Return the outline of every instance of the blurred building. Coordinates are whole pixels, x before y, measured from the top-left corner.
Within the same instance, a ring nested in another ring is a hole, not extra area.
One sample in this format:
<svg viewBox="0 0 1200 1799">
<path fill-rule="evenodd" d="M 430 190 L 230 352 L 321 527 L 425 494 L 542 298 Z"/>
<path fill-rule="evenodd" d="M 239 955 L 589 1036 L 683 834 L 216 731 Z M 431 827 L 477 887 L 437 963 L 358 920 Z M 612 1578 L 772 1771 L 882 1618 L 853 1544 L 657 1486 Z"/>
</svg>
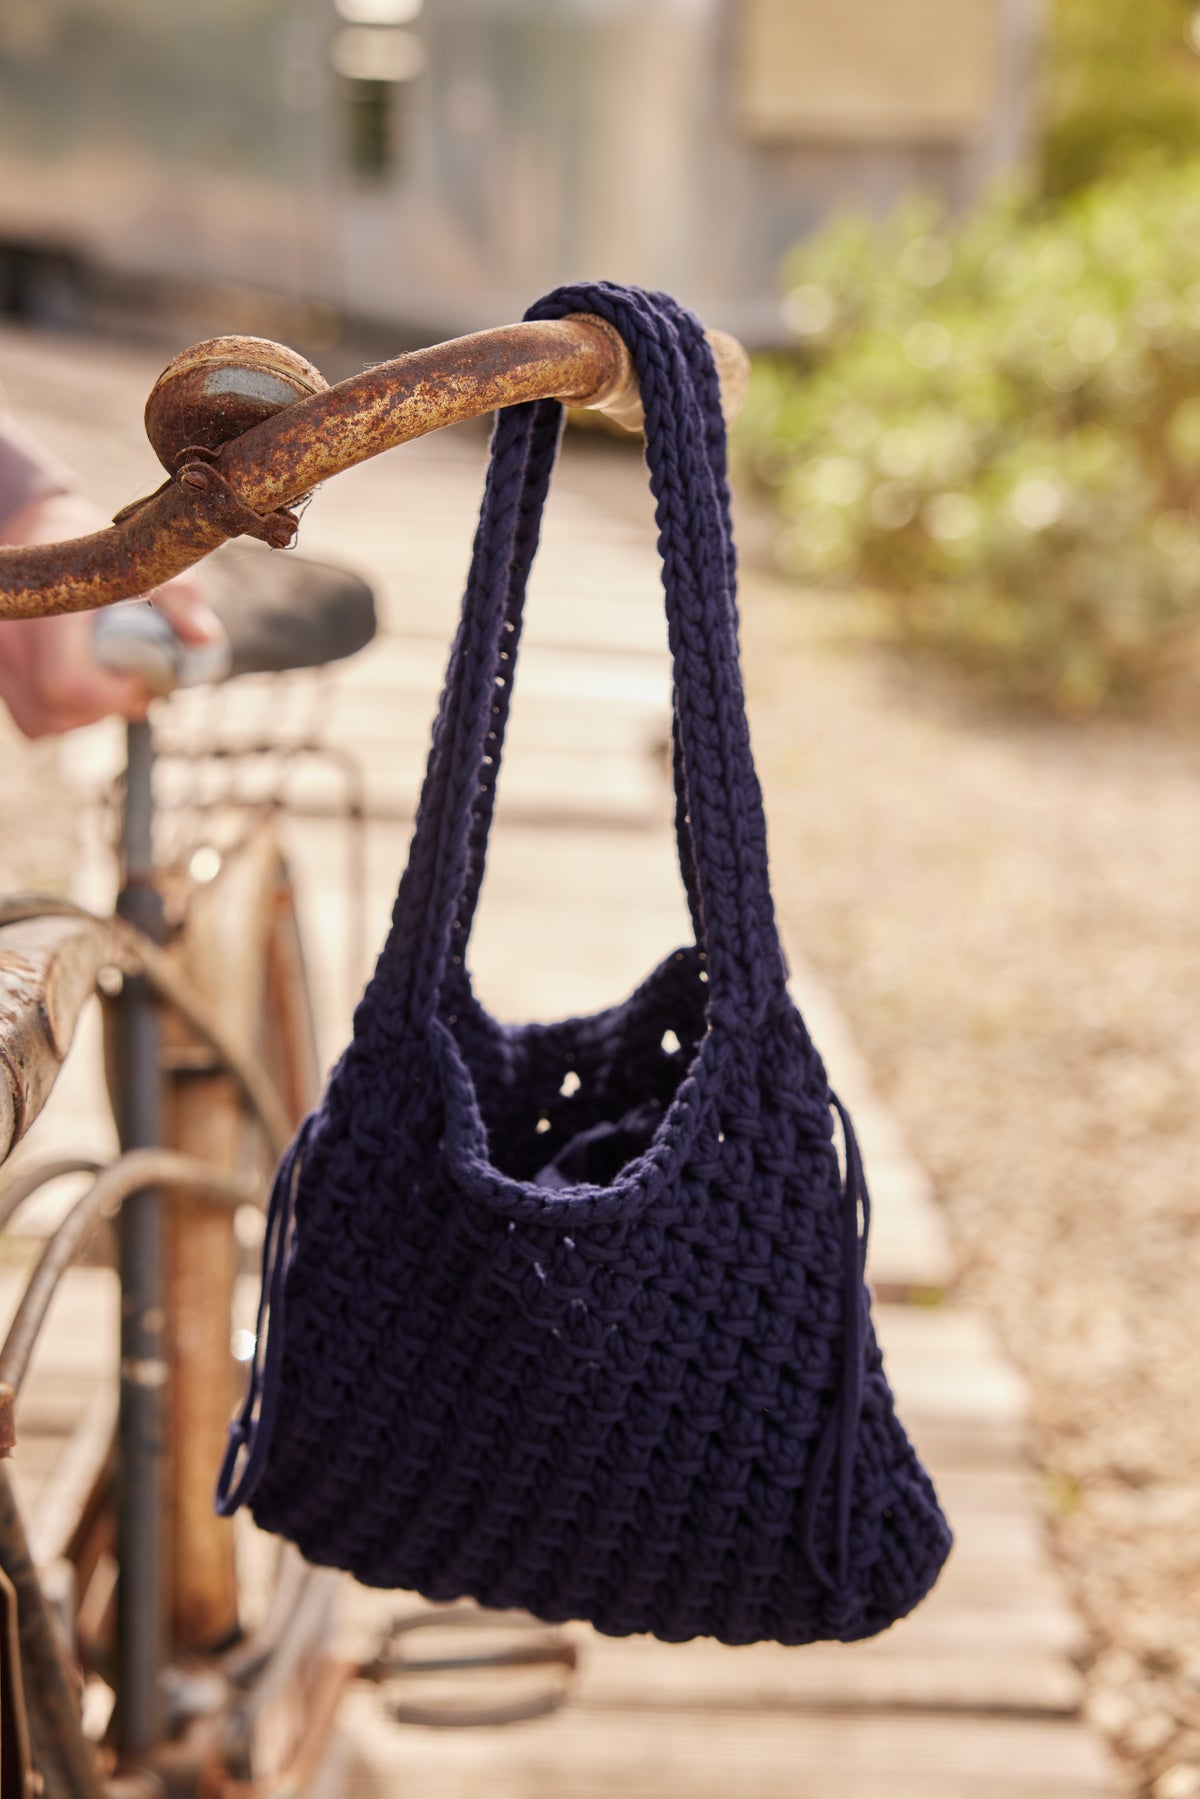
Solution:
<svg viewBox="0 0 1200 1799">
<path fill-rule="evenodd" d="M 194 7 L 149 0 L 5 0 L 0 13 L 0 301 L 33 312 L 68 308 L 79 269 L 186 282 L 235 283 L 327 306 L 410 333 L 463 331 L 515 315 L 542 289 L 591 274 L 668 288 L 753 342 L 778 336 L 776 274 L 783 251 L 847 202 L 880 208 L 916 185 L 962 204 L 992 172 L 1019 157 L 1027 137 L 1037 0 L 592 0 L 206 0 Z"/>
</svg>

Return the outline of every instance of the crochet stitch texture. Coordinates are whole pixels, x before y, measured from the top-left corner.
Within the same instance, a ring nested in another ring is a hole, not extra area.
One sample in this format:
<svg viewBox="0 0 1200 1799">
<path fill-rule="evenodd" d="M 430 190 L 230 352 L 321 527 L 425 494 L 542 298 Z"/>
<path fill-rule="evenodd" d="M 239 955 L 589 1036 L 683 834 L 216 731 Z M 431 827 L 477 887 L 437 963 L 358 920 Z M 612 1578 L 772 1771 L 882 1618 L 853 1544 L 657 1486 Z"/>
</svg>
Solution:
<svg viewBox="0 0 1200 1799">
<path fill-rule="evenodd" d="M 641 383 L 673 661 L 677 837 L 696 943 L 667 957 L 628 1000 L 595 1016 L 518 1027 L 498 1024 L 474 998 L 465 953 L 481 883 L 527 583 L 562 422 L 557 402 L 523 405 L 499 414 L 474 554 L 393 927 L 355 1017 L 353 1039 L 276 1178 L 269 1222 L 258 1358 L 245 1410 L 233 1427 L 218 1502 L 227 1511 L 251 1497 L 257 1523 L 367 1583 L 526 1609 L 547 1620 L 588 1619 L 606 1633 L 792 1642 L 871 1635 L 911 1609 L 934 1582 L 951 1542 L 931 1484 L 898 1423 L 873 1333 L 863 1272 L 869 1203 L 853 1132 L 789 994 L 768 881 L 765 820 L 750 748 L 739 666 L 723 419 L 713 361 L 697 321 L 667 297 L 601 283 L 557 290 L 526 316 L 601 315 L 625 338 Z"/>
</svg>

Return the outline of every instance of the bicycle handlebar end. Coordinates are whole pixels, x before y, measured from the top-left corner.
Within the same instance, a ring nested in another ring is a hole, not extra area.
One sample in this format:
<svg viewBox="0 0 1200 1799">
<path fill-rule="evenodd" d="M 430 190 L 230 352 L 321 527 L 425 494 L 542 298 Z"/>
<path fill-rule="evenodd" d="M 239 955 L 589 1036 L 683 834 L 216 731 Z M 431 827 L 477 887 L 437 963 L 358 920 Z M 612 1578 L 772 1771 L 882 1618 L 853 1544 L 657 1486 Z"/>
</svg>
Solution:
<svg viewBox="0 0 1200 1799">
<path fill-rule="evenodd" d="M 604 335 L 610 344 L 615 363 L 613 372 L 600 388 L 586 397 L 562 396 L 566 401 L 587 410 L 597 410 L 624 429 L 635 433 L 643 428 L 643 412 L 637 378 L 628 348 L 615 328 L 600 316 L 589 314 L 570 315 L 573 322 L 591 326 Z M 741 343 L 728 333 L 713 329 L 705 334 L 715 362 L 721 393 L 722 406 L 728 426 L 734 422 L 744 405 L 750 377 L 750 358 Z"/>
<path fill-rule="evenodd" d="M 714 358 L 720 388 L 721 402 L 727 425 L 732 425 L 740 415 L 747 397 L 751 374 L 751 361 L 749 353 L 739 340 L 731 334 L 717 329 L 706 333 Z"/>
</svg>

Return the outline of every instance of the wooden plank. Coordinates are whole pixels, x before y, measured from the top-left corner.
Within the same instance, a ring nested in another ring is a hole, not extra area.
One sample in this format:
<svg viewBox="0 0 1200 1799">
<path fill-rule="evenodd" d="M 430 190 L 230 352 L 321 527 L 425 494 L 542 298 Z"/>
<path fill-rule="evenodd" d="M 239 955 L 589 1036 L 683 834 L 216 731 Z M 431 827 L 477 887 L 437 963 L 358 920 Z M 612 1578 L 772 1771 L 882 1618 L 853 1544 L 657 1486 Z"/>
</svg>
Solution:
<svg viewBox="0 0 1200 1799">
<path fill-rule="evenodd" d="M 522 658 L 500 789 L 501 814 L 655 823 L 668 817 L 669 676 L 664 661 L 632 655 L 583 654 L 536 646 Z M 359 759 L 373 814 L 411 817 L 424 773 L 430 724 L 442 677 L 445 648 L 443 641 L 386 639 L 341 674 L 323 711 L 323 734 Z M 278 701 L 278 682 L 245 680 L 223 695 L 220 726 L 234 740 L 256 736 Z M 291 804 L 300 810 L 323 809 L 341 802 L 341 782 L 314 764 L 300 764 L 287 783 Z M 184 743 L 196 740 L 187 703 L 176 707 L 173 731 Z"/>
<path fill-rule="evenodd" d="M 506 766 L 498 808 L 499 819 L 559 830 L 587 823 L 603 830 L 668 828 L 660 778 L 646 749 L 616 753 L 547 748 L 541 755 L 513 756 L 511 769 Z M 392 763 L 383 756 L 363 758 L 367 815 L 411 826 L 420 790 L 420 775 L 411 764 Z M 336 819 L 344 814 L 347 793 L 336 767 L 310 759 L 298 760 L 286 777 L 286 799 L 293 814 Z M 278 783 L 277 771 L 267 770 L 240 780 L 236 791 L 246 796 L 270 797 Z"/>
<path fill-rule="evenodd" d="M 58 1373 L 44 1372 L 31 1376 L 24 1385 L 18 1401 L 18 1442 L 15 1457 L 23 1464 L 28 1449 L 38 1440 L 60 1441 L 71 1434 L 82 1412 L 87 1409 L 92 1388 L 98 1384 L 99 1369 L 92 1373 L 82 1368 Z"/>
<path fill-rule="evenodd" d="M 945 1219 L 934 1199 L 928 1176 L 912 1154 L 893 1115 L 880 1103 L 868 1068 L 834 996 L 809 963 L 788 944 L 792 992 L 821 1053 L 833 1088 L 850 1111 L 862 1154 L 873 1205 L 867 1267 L 868 1278 L 880 1297 L 908 1298 L 915 1293 L 938 1294 L 952 1283 L 954 1260 Z"/>
<path fill-rule="evenodd" d="M 429 445 L 405 446 L 345 475 L 324 491 L 320 510 L 306 520 L 300 537 L 303 553 L 345 560 L 347 544 L 354 544 L 354 560 L 378 584 L 380 613 L 386 632 L 436 640 L 444 657 L 457 617 L 484 474 L 484 444 L 478 439 L 468 456 L 452 464 L 429 457 Z M 622 497 L 622 511 L 596 504 L 594 465 L 579 469 L 568 450 L 553 492 L 532 577 L 528 610 L 531 648 L 552 645 L 663 655 L 666 639 L 652 501 L 633 445 L 612 486 Z"/>
<path fill-rule="evenodd" d="M 660 829 L 648 832 L 565 827 L 551 831 L 510 821 L 497 830 L 469 960 L 483 1001 L 504 1018 L 553 1018 L 610 1006 L 630 991 L 659 959 L 690 937 L 685 907 L 665 814 Z M 287 842 L 299 880 L 310 966 L 319 1002 L 322 1043 L 340 1049 L 349 1031 L 345 946 L 351 935 L 352 908 L 364 903 L 363 917 L 371 962 L 383 940 L 408 847 L 409 826 L 373 820 L 368 829 L 366 895 L 349 891 L 346 880 L 344 827 L 332 820 L 297 822 Z"/>
<path fill-rule="evenodd" d="M 955 1469 L 979 1471 L 1028 1468 L 1028 1397 L 1022 1380 L 1003 1358 L 990 1329 L 978 1314 L 950 1304 L 921 1306 L 877 1303 L 874 1309 L 875 1327 L 902 1422 L 927 1464 L 937 1472 Z"/>
<path fill-rule="evenodd" d="M 735 1651 L 712 1643 L 688 1645 L 683 1653 L 646 1639 L 619 1644 L 589 1635 L 582 1649 L 579 1695 L 582 1702 L 604 1708 L 803 1713 L 818 1710 L 876 1713 L 911 1710 L 955 1714 L 1075 1717 L 1082 1697 L 1081 1677 L 1065 1656 L 1059 1614 L 1050 1610 L 1040 1616 L 1026 1607 L 999 1620 L 983 1610 L 949 1616 L 945 1626 L 926 1624 L 900 1638 L 900 1627 L 869 1644 L 816 1646 L 794 1651 L 763 1645 Z M 1050 1640 L 1044 1645 L 1035 1641 L 1040 1629 Z"/>
<path fill-rule="evenodd" d="M 74 1044 L 44 1109 L 4 1168 L 4 1175 L 30 1164 L 68 1155 L 84 1157 L 103 1163 L 116 1155 L 119 1145 L 108 1104 L 102 1057 L 102 1020 L 99 1006 L 86 1006 L 78 1023 Z M 71 1175 L 27 1199 L 5 1234 L 6 1242 L 47 1235 L 60 1220 L 71 1201 L 83 1193 L 88 1177 Z M 0 1308 L 6 1303 L 0 1291 Z"/>
<path fill-rule="evenodd" d="M 118 1407 L 118 1391 L 115 1377 L 94 1387 L 67 1440 L 45 1445 L 52 1453 L 34 1504 L 26 1508 L 31 1552 L 37 1565 L 48 1569 L 66 1552 L 109 1458 L 115 1435 Z M 22 1475 L 27 1478 L 30 1445 L 27 1439 L 21 1445 Z M 25 1477 L 18 1485 L 19 1497 L 25 1494 Z"/>
<path fill-rule="evenodd" d="M 346 1707 L 345 1735 L 356 1751 L 344 1787 L 345 1799 L 390 1799 L 395 1792 L 432 1793 L 444 1799 L 609 1799 L 728 1799 L 735 1793 L 762 1799 L 970 1799 L 1114 1799 L 1121 1790 L 1109 1760 L 1081 1728 L 1063 1722 L 914 1716 L 854 1717 L 815 1713 L 800 1719 L 764 1714 L 618 1712 L 574 1706 L 544 1721 L 502 1729 L 419 1731 L 389 1724 L 377 1699 L 355 1692 Z"/>
<path fill-rule="evenodd" d="M 959 1600 L 968 1606 L 1043 1602 L 1059 1590 L 1047 1553 L 1045 1527 L 1036 1509 L 1031 1478 L 1024 1468 L 951 1469 L 933 1464 L 931 1470 L 943 1506 L 956 1537 L 945 1579 L 952 1577 Z"/>
<path fill-rule="evenodd" d="M 37 1555 L 61 1535 L 62 1509 L 68 1498 L 60 1483 L 64 1476 L 77 1488 L 85 1476 L 71 1476 L 69 1458 L 95 1466 L 102 1449 L 88 1429 L 106 1430 L 110 1421 L 118 1350 L 118 1297 L 115 1273 L 103 1267 L 74 1268 L 58 1291 L 37 1344 L 16 1408 L 17 1442 L 10 1467 L 16 1491 Z M 18 1302 L 36 1246 L 26 1242 L 21 1258 L 0 1266 L 0 1317 L 8 1320 Z M 53 1516 L 46 1509 L 48 1496 L 55 1508 Z"/>
<path fill-rule="evenodd" d="M 978 1313 L 949 1303 L 914 1307 L 877 1302 L 874 1309 L 877 1330 L 887 1355 L 889 1378 L 911 1408 L 919 1408 L 923 1417 L 949 1424 L 1026 1425 L 1029 1398 L 1022 1379 L 1004 1358 L 993 1331 Z"/>
<path fill-rule="evenodd" d="M 517 685 L 523 709 L 538 703 L 567 700 L 607 707 L 615 723 L 648 710 L 669 717 L 671 679 L 664 621 L 660 644 L 653 651 L 604 638 L 598 642 L 589 620 L 581 620 L 573 604 L 564 615 L 577 623 L 564 643 L 542 631 L 523 641 L 518 662 Z M 338 671 L 334 704 L 356 705 L 369 694 L 394 703 L 399 695 L 436 697 L 442 684 L 449 646 L 443 634 L 387 633 Z M 273 677 L 242 681 L 229 691 L 250 690 Z"/>
<path fill-rule="evenodd" d="M 119 1320 L 118 1286 L 114 1270 L 101 1267 L 73 1268 L 59 1289 L 35 1349 L 30 1367 L 29 1393 L 34 1394 L 39 1377 L 55 1375 L 83 1377 L 85 1384 L 116 1367 Z M 7 1320 L 17 1304 L 26 1278 L 21 1266 L 10 1264 L 0 1267 L 0 1314 Z"/>
<path fill-rule="evenodd" d="M 521 649 L 515 682 L 520 704 L 514 709 L 514 731 L 527 723 L 521 714 L 556 705 L 595 707 L 595 716 L 619 733 L 630 721 L 649 714 L 670 720 L 670 668 L 666 657 L 601 648 L 586 641 L 565 646 L 533 642 Z M 448 646 L 444 637 L 387 635 L 324 680 L 329 690 L 325 712 L 333 731 L 343 724 L 353 729 L 364 706 L 372 706 L 396 728 L 411 710 L 420 736 L 427 737 L 433 709 L 444 678 Z M 263 697 L 279 701 L 282 689 L 300 697 L 322 677 L 302 674 L 282 680 L 275 675 L 242 677 L 220 695 L 221 712 L 235 719 L 246 717 L 261 730 Z M 212 713 L 214 696 L 200 691 L 175 695 L 169 717 L 170 734 L 186 735 L 187 724 Z M 588 712 L 575 734 L 584 735 L 593 721 Z"/>
<path fill-rule="evenodd" d="M 1027 1467 L 1028 1448 L 1028 1397 L 1023 1381 L 1002 1356 L 991 1329 L 977 1313 L 955 1305 L 913 1306 L 883 1303 L 874 1307 L 875 1325 L 889 1379 L 906 1429 L 931 1467 L 975 1469 Z"/>
</svg>

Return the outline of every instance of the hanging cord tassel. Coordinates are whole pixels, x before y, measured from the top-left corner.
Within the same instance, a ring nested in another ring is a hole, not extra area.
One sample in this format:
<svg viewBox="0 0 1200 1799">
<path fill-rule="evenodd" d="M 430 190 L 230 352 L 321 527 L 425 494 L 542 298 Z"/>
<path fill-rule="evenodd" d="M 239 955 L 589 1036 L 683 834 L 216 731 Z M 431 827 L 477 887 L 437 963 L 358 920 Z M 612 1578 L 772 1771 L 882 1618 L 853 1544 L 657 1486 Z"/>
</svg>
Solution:
<svg viewBox="0 0 1200 1799">
<path fill-rule="evenodd" d="M 294 1211 L 308 1133 L 313 1120 L 311 1113 L 303 1122 L 276 1173 L 268 1205 L 263 1258 L 263 1277 L 250 1375 L 244 1405 L 228 1426 L 226 1450 L 217 1480 L 216 1509 L 219 1515 L 231 1516 L 254 1491 L 265 1467 L 280 1396 L 283 1337 L 283 1297 L 294 1225 Z"/>
<path fill-rule="evenodd" d="M 801 1519 L 801 1548 L 816 1579 L 834 1595 L 845 1586 L 849 1567 L 849 1535 L 858 1429 L 862 1406 L 866 1320 L 865 1267 L 870 1218 L 870 1202 L 860 1153 L 849 1114 L 835 1094 L 829 1096 L 842 1125 L 845 1151 L 842 1215 L 842 1271 L 843 1285 L 842 1360 L 838 1393 L 817 1445 L 806 1490 Z M 816 1549 L 816 1511 L 836 1460 L 836 1563 L 833 1575 Z"/>
</svg>

